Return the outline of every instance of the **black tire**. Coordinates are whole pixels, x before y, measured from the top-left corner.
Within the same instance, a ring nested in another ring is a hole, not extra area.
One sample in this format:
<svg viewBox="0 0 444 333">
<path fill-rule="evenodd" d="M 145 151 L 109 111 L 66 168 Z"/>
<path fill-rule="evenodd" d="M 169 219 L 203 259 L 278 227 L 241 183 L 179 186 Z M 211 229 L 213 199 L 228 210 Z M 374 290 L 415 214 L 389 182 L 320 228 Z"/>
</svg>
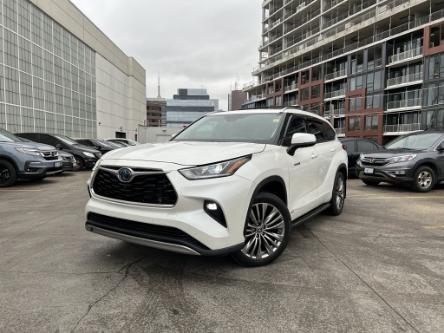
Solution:
<svg viewBox="0 0 444 333">
<path fill-rule="evenodd" d="M 345 202 L 346 192 L 346 180 L 344 175 L 342 172 L 338 172 L 336 175 L 334 184 L 332 192 L 332 198 L 330 202 L 330 206 L 328 210 L 328 213 L 333 216 L 337 216 L 341 214 L 343 210 Z"/>
<path fill-rule="evenodd" d="M 368 186 L 376 186 L 380 184 L 380 181 L 372 180 L 366 180 L 362 179 L 362 182 Z"/>
<path fill-rule="evenodd" d="M 289 240 L 290 226 L 290 214 L 286 205 L 280 198 L 273 194 L 264 192 L 256 195 L 252 201 L 245 224 L 244 232 L 245 238 L 245 244 L 243 248 L 232 254 L 233 259 L 240 265 L 248 267 L 254 267 L 266 265 L 278 258 L 287 246 Z M 266 207 L 264 212 L 262 212 L 262 207 Z M 253 220 L 256 216 L 260 217 L 255 220 Z M 266 220 L 271 216 L 270 220 Z"/>
<path fill-rule="evenodd" d="M 75 155 L 74 157 L 76 161 L 77 165 L 77 170 L 84 170 L 85 168 L 85 163 L 84 159 L 80 157 Z"/>
<path fill-rule="evenodd" d="M 436 177 L 435 173 L 433 169 L 427 166 L 420 166 L 416 171 L 414 177 L 413 189 L 416 191 L 421 192 L 428 192 L 432 190 L 436 183 Z"/>
<path fill-rule="evenodd" d="M 17 173 L 15 167 L 8 161 L 4 160 L 0 160 L 0 187 L 7 187 L 12 185 L 16 182 L 17 178 Z"/>
</svg>

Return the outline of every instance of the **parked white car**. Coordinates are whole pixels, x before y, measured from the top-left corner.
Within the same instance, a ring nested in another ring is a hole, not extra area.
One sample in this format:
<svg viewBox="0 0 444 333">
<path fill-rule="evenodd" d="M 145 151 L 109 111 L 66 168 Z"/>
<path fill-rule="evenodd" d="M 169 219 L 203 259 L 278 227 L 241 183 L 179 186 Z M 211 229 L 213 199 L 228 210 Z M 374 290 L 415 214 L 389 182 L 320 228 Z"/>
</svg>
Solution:
<svg viewBox="0 0 444 333">
<path fill-rule="evenodd" d="M 196 255 L 212 255 L 231 254 L 238 263 L 249 266 L 256 266 L 268 264 L 279 256 L 288 244 L 290 228 L 325 210 L 329 210 L 332 215 L 338 215 L 342 212 L 346 195 L 347 155 L 330 124 L 321 117 L 307 112 L 291 109 L 277 110 L 259 110 L 211 113 L 200 119 L 175 136 L 170 142 L 162 144 L 147 144 L 109 152 L 98 162 L 88 183 L 91 198 L 86 207 L 86 230 L 106 236 L 161 249 Z"/>
</svg>

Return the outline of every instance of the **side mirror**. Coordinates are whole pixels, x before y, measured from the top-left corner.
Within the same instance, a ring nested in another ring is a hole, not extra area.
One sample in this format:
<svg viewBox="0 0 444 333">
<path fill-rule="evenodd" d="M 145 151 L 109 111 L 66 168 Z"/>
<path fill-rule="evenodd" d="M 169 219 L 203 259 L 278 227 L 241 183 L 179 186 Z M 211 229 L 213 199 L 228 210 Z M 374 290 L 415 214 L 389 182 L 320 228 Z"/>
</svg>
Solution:
<svg viewBox="0 0 444 333">
<path fill-rule="evenodd" d="M 56 149 L 61 150 L 63 149 L 63 145 L 59 143 L 60 144 L 56 144 L 55 148 L 56 146 Z"/>
<path fill-rule="evenodd" d="M 315 135 L 311 134 L 303 133 L 294 133 L 291 139 L 291 144 L 289 148 L 287 149 L 287 153 L 291 155 L 294 155 L 295 151 L 299 148 L 314 146 L 315 145 L 317 141 Z"/>
<path fill-rule="evenodd" d="M 443 142 L 437 147 L 437 151 L 444 152 L 444 142 Z"/>
</svg>

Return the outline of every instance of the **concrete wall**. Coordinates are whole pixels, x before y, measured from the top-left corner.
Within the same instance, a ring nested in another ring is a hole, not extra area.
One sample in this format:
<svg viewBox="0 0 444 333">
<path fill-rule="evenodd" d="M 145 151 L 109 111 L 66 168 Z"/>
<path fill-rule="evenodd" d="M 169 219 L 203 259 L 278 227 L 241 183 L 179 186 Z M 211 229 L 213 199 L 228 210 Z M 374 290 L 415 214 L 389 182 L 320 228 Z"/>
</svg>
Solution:
<svg viewBox="0 0 444 333">
<path fill-rule="evenodd" d="M 127 138 L 134 139 L 139 124 L 143 124 L 145 119 L 145 86 L 133 77 L 127 75 L 100 55 L 96 53 L 96 81 L 97 115 L 98 129 L 97 134 L 98 138 L 110 138 L 115 137 L 115 132 L 123 132 L 127 133 Z"/>
<path fill-rule="evenodd" d="M 150 127 L 138 126 L 138 141 L 141 143 L 162 143 L 167 142 L 171 139 L 173 135 L 180 131 L 183 128 L 161 127 Z"/>
<path fill-rule="evenodd" d="M 145 104 L 146 90 L 146 71 L 134 58 L 128 56 L 118 47 L 90 20 L 72 3 L 68 0 L 29 0 L 35 5 L 45 12 L 96 52 L 97 74 L 97 134 L 98 138 L 109 137 L 114 137 L 115 132 L 121 130 L 127 133 L 127 137 L 133 139 L 137 131 L 137 125 L 144 123 L 146 108 Z"/>
</svg>

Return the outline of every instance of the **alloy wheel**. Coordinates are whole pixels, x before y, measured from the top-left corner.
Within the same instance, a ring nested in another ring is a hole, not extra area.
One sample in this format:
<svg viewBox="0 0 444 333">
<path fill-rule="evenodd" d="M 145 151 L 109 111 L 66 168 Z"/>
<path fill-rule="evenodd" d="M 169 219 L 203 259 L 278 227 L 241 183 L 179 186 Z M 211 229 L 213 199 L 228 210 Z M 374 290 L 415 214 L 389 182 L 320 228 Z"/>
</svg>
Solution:
<svg viewBox="0 0 444 333">
<path fill-rule="evenodd" d="M 345 187 L 344 180 L 343 176 L 339 176 L 335 185 L 335 203 L 338 210 L 341 210 L 344 204 L 345 198 Z"/>
<path fill-rule="evenodd" d="M 248 258 L 256 260 L 261 260 L 268 257 L 278 250 L 284 240 L 285 230 L 285 223 L 283 214 L 273 205 L 269 203 L 257 203 L 251 206 L 245 232 L 245 245 L 242 251 Z"/>
<path fill-rule="evenodd" d="M 8 182 L 10 178 L 10 173 L 8 169 L 6 168 L 2 169 L 0 169 L 0 184 L 4 184 Z"/>
<path fill-rule="evenodd" d="M 428 188 L 432 185 L 433 181 L 433 177 L 432 174 L 428 171 L 424 170 L 425 171 L 421 171 L 418 175 L 417 181 L 420 188 L 426 189 Z"/>
</svg>

